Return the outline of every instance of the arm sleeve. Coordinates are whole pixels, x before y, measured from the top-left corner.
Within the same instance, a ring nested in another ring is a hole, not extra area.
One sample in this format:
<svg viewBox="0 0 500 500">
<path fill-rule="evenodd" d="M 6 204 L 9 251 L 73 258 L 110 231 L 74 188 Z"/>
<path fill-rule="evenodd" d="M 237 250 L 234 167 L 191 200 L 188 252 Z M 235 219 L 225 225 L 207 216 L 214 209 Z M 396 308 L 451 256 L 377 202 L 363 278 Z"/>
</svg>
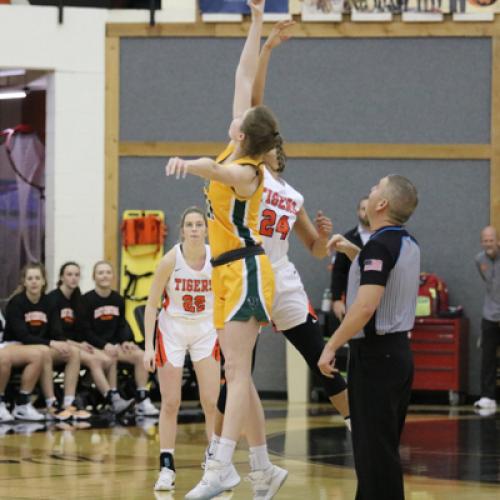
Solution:
<svg viewBox="0 0 500 500">
<path fill-rule="evenodd" d="M 483 281 L 486 281 L 486 278 L 481 268 L 480 256 L 475 258 L 475 263 L 480 276 Z"/>
<path fill-rule="evenodd" d="M 117 336 L 120 343 L 124 342 L 135 341 L 130 327 L 125 317 L 125 305 L 124 301 L 121 297 L 119 308 L 120 312 L 118 329 Z"/>
<path fill-rule="evenodd" d="M 360 273 L 360 285 L 375 285 L 386 286 L 390 272 L 393 268 L 396 261 L 387 247 L 382 243 L 375 240 L 370 240 L 362 250 L 359 257 Z"/>
<path fill-rule="evenodd" d="M 26 324 L 24 317 L 24 313 L 17 303 L 12 301 L 8 303 L 6 310 L 6 321 L 9 326 L 9 330 L 13 332 L 15 339 L 23 344 L 30 345 L 42 344 L 49 345 L 51 340 L 40 336 L 32 334 Z"/>
<path fill-rule="evenodd" d="M 73 340 L 77 342 L 82 342 L 86 341 L 85 337 L 85 333 L 83 325 L 84 325 L 84 321 L 82 315 L 82 313 L 83 309 L 81 305 L 76 316 L 76 318 L 73 331 Z"/>
<path fill-rule="evenodd" d="M 332 295 L 332 300 L 340 300 L 342 296 L 346 291 L 349 271 L 350 265 L 350 261 L 348 257 L 344 254 L 339 252 L 336 256 L 331 275 L 331 285 L 330 287 Z"/>
<path fill-rule="evenodd" d="M 63 328 L 61 322 L 59 311 L 57 307 L 51 307 L 49 314 L 49 319 L 48 330 L 49 328 L 48 337 L 52 340 L 63 341 L 67 340 L 63 332 Z"/>
<path fill-rule="evenodd" d="M 106 343 L 96 334 L 92 327 L 91 319 L 92 309 L 90 305 L 87 301 L 82 298 L 81 309 L 81 315 L 79 329 L 81 340 L 89 343 L 95 347 L 101 349 L 103 349 Z"/>
</svg>

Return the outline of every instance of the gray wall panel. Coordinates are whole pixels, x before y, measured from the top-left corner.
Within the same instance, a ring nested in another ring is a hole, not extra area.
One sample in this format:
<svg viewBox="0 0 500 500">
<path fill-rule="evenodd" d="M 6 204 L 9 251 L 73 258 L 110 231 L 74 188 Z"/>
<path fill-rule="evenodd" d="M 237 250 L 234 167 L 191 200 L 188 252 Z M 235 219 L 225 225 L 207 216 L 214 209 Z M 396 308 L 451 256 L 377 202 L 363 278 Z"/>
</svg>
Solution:
<svg viewBox="0 0 500 500">
<path fill-rule="evenodd" d="M 378 160 L 290 160 L 286 172 L 286 179 L 304 194 L 308 212 L 312 218 L 317 210 L 322 209 L 334 219 L 335 231 L 344 232 L 355 224 L 355 208 L 358 200 L 381 177 L 390 173 L 398 173 L 409 177 L 419 189 L 420 203 L 408 227 L 422 246 L 422 269 L 440 274 L 449 285 L 452 304 L 463 304 L 471 321 L 472 333 L 470 341 L 470 391 L 477 394 L 479 390 L 479 354 L 475 347 L 480 322 L 483 287 L 473 264 L 473 257 L 479 249 L 479 230 L 489 221 L 489 163 L 481 161 L 402 161 Z M 176 242 L 178 217 L 182 210 L 192 204 L 203 205 L 202 181 L 196 178 L 177 181 L 165 178 L 163 172 L 165 160 L 160 158 L 122 158 L 120 165 L 120 213 L 125 209 L 161 209 L 165 211 L 170 230 L 167 246 Z M 260 390 L 286 390 L 285 351 L 283 338 L 265 333 L 259 349 L 259 372 L 255 377 Z M 323 290 L 329 283 L 326 261 L 319 262 L 312 259 L 293 236 L 290 254 L 301 274 L 307 290 L 314 305 L 319 305 Z"/>
<path fill-rule="evenodd" d="M 411 39 L 308 39 L 292 40 L 274 52 L 269 74 L 267 100 L 280 118 L 284 139 L 301 142 L 462 143 L 489 143 L 490 109 L 490 70 L 491 48 L 489 39 L 469 38 Z M 242 45 L 242 39 L 199 39 L 174 38 L 152 39 L 122 39 L 121 46 L 120 112 L 121 140 L 152 141 L 220 141 L 226 139 L 232 101 L 234 73 Z"/>
</svg>

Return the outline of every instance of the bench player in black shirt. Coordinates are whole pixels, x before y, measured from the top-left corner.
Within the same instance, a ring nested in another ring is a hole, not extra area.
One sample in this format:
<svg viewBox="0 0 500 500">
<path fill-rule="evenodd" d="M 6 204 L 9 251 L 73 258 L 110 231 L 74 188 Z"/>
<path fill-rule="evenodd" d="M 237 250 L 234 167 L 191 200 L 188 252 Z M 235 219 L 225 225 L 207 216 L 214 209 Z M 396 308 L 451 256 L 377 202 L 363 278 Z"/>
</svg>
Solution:
<svg viewBox="0 0 500 500">
<path fill-rule="evenodd" d="M 103 350 L 96 348 L 82 338 L 83 334 L 83 305 L 79 286 L 80 278 L 80 266 L 75 262 L 66 262 L 61 266 L 57 288 L 48 294 L 50 305 L 55 310 L 54 314 L 60 319 L 64 338 L 72 345 L 79 349 L 81 364 L 89 369 L 97 388 L 104 396 L 112 411 L 118 414 L 122 413 L 134 404 L 134 400 L 123 400 L 119 394 L 112 391 L 108 379 L 110 371 L 116 363 L 116 358 L 112 358 L 105 354 Z"/>
<path fill-rule="evenodd" d="M 136 385 L 136 400 L 135 411 L 137 416 L 154 417 L 159 415 L 159 410 L 152 404 L 146 387 L 149 375 L 144 366 L 143 361 L 144 352 L 134 341 L 132 333 L 125 319 L 125 305 L 124 300 L 116 291 L 112 290 L 113 268 L 108 261 L 99 261 L 94 265 L 93 276 L 96 288 L 83 295 L 83 334 L 82 339 L 98 349 L 102 349 L 105 354 L 117 361 L 133 365 Z M 112 392 L 117 393 L 117 379 L 116 362 L 110 371 L 109 380 Z"/>
<path fill-rule="evenodd" d="M 91 414 L 77 407 L 75 403 L 75 397 L 80 367 L 80 358 L 78 349 L 68 343 L 64 338 L 59 318 L 54 313 L 45 294 L 46 276 L 44 267 L 40 264 L 29 264 L 21 271 L 21 282 L 13 297 L 9 301 L 6 308 L 6 323 L 4 340 L 18 342 L 23 344 L 36 346 L 43 354 L 43 367 L 40 380 L 42 389 L 46 399 L 48 417 L 53 417 L 59 420 L 66 420 L 70 418 L 83 419 L 89 419 Z M 53 379 L 53 365 L 64 364 L 64 398 L 62 411 L 55 397 Z"/>
</svg>

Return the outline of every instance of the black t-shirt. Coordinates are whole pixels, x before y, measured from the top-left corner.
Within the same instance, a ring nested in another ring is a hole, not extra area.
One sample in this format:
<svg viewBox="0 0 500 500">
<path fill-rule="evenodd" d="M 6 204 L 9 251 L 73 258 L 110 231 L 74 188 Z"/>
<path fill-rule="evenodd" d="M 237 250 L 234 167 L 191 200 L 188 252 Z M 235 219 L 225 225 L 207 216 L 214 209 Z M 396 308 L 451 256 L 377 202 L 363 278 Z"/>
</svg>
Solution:
<svg viewBox="0 0 500 500">
<path fill-rule="evenodd" d="M 330 287 L 332 296 L 332 301 L 341 300 L 343 295 L 347 291 L 347 286 L 349 271 L 352 262 L 346 254 L 339 252 L 336 255 L 332 270 Z M 360 248 L 364 246 L 357 226 L 343 234 L 346 238 Z"/>
<path fill-rule="evenodd" d="M 26 344 L 43 344 L 48 345 L 51 340 L 65 340 L 62 331 L 61 324 L 55 310 L 51 308 L 50 303 L 46 295 L 42 295 L 40 299 L 37 303 L 32 303 L 27 297 L 24 291 L 11 298 L 7 304 L 5 317 L 6 321 L 4 341 L 16 341 Z"/>
<path fill-rule="evenodd" d="M 66 339 L 81 342 L 82 338 L 81 315 L 82 311 L 81 302 L 81 296 L 78 300 L 75 298 L 68 299 L 59 288 L 57 288 L 48 294 L 47 297 L 51 310 L 54 309 L 54 313 L 59 318 L 61 325 L 63 334 Z"/>
<path fill-rule="evenodd" d="M 113 344 L 118 344 L 127 341 L 133 341 L 133 335 L 125 319 L 125 306 L 124 299 L 116 292 L 112 290 L 108 297 L 101 297 L 93 289 L 82 296 L 83 313 L 82 332 L 82 339 L 101 349 L 108 343 Z"/>
</svg>

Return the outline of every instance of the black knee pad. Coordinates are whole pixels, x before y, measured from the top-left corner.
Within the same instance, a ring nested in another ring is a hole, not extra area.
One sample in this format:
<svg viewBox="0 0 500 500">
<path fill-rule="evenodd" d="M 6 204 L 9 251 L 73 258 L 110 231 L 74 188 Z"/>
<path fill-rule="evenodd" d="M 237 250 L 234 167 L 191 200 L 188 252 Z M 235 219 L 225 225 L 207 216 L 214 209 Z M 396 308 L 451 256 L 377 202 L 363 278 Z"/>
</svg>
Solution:
<svg viewBox="0 0 500 500">
<path fill-rule="evenodd" d="M 347 386 L 343 377 L 337 373 L 333 379 L 322 375 L 317 365 L 325 344 L 320 327 L 316 318 L 309 314 L 306 321 L 300 325 L 282 332 L 285 336 L 294 346 L 300 353 L 307 363 L 310 368 L 321 380 L 328 397 L 334 396 L 345 390 Z"/>
</svg>

